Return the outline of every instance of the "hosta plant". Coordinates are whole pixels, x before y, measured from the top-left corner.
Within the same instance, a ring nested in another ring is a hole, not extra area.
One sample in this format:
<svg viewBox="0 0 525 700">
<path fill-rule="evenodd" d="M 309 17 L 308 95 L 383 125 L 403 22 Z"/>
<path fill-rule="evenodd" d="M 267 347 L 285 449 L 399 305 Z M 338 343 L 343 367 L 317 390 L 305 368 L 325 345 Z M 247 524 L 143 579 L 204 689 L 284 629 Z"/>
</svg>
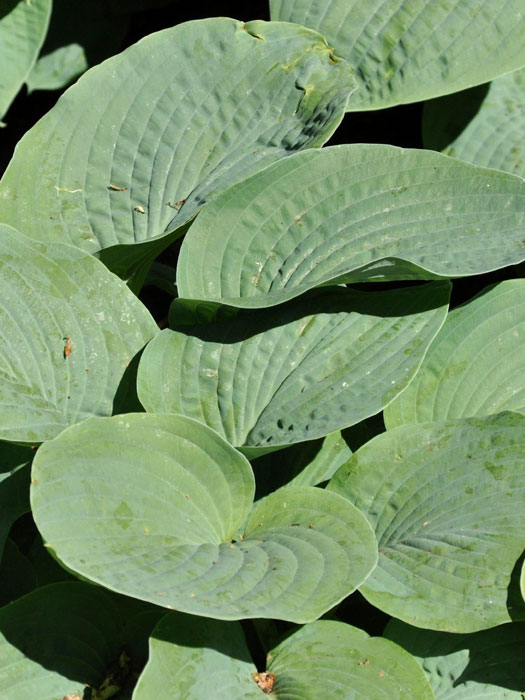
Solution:
<svg viewBox="0 0 525 700">
<path fill-rule="evenodd" d="M 214 18 L 170 0 L 68 4 L 57 0 L 5 0 L 0 6 L 0 117 L 4 121 L 0 200 L 0 697 L 12 700 L 313 699 L 520 698 L 525 687 L 519 651 L 525 637 L 525 196 L 523 148 L 525 129 L 525 16 L 518 0 L 462 2 L 443 0 L 274 0 L 253 4 L 242 22 L 236 3 L 220 2 Z"/>
</svg>

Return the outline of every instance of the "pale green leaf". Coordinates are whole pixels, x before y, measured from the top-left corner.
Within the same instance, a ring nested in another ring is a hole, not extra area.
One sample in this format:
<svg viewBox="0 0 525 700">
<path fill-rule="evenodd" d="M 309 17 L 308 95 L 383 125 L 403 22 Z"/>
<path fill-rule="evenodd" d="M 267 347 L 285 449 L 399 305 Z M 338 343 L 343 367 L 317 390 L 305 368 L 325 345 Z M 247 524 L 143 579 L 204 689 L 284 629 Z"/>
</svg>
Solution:
<svg viewBox="0 0 525 700">
<path fill-rule="evenodd" d="M 21 140 L 0 184 L 1 218 L 39 240 L 69 242 L 91 253 L 123 244 L 129 270 L 168 245 L 184 223 L 219 192 L 278 159 L 301 148 L 320 146 L 329 138 L 341 120 L 349 94 L 354 88 L 352 73 L 344 61 L 334 59 L 323 38 L 311 30 L 286 23 L 240 22 L 223 17 L 184 23 L 146 37 L 122 53 L 89 70 Z M 105 257 L 113 268 L 122 265 L 123 249 L 114 250 Z"/>
<path fill-rule="evenodd" d="M 414 655 L 422 667 L 437 699 L 442 700 L 522 700 L 525 686 L 525 673 L 522 661 L 525 642 L 525 623 L 510 623 L 469 635 L 430 631 L 415 628 L 393 619 L 386 627 L 385 636 L 398 644 Z"/>
<path fill-rule="evenodd" d="M 441 98 L 425 104 L 423 116 L 423 136 L 425 147 L 442 151 L 447 154 L 479 165 L 506 171 L 525 177 L 525 154 L 523 145 L 525 141 L 525 68 L 496 79 L 489 85 Z"/>
<path fill-rule="evenodd" d="M 234 445 L 249 448 L 246 453 L 256 457 L 257 451 L 321 437 L 375 414 L 390 402 L 413 378 L 430 343 L 443 322 L 447 311 L 449 284 L 441 282 L 395 292 L 361 292 L 339 288 L 324 290 L 283 306 L 277 319 L 273 309 L 240 313 L 232 318 L 204 326 L 184 327 L 177 331 L 166 329 L 146 348 L 139 365 L 137 394 L 147 411 L 178 413 L 189 416 L 209 425 Z"/>
<path fill-rule="evenodd" d="M 0 7 L 0 119 L 4 116 L 13 100 L 25 81 L 37 57 L 44 40 L 48 26 L 52 4 L 52 0 L 1 0 Z"/>
<path fill-rule="evenodd" d="M 509 412 L 494 416 L 420 425 L 402 426 L 378 436 L 358 450 L 334 476 L 328 488 L 348 498 L 366 515 L 375 531 L 379 545 L 379 564 L 360 590 L 373 605 L 396 617 L 419 627 L 456 632 L 474 632 L 512 620 L 525 618 L 525 607 L 515 594 L 510 576 L 525 546 L 525 527 L 523 466 L 525 458 L 525 416 Z"/>
<path fill-rule="evenodd" d="M 56 243 L 48 246 L 25 237 L 9 226 L 0 224 L 0 325 L 2 340 L 0 347 L 0 438 L 7 440 L 26 442 L 38 442 L 52 438 L 69 425 L 91 415 L 111 415 L 114 397 L 127 365 L 158 329 L 149 312 L 124 284 L 93 257 L 73 246 Z"/>
<path fill-rule="evenodd" d="M 272 617 L 299 622 L 315 620 L 363 582 L 378 561 L 374 535 L 365 517 L 343 497 L 312 487 L 287 487 L 252 505 L 255 484 L 249 462 L 211 429 L 187 417 L 164 414 L 130 414 L 113 418 L 87 419 L 40 447 L 34 464 L 31 503 L 36 522 L 47 544 L 66 567 L 109 589 L 170 608 L 221 619 Z"/>
<path fill-rule="evenodd" d="M 402 149 L 386 145 L 354 144 L 295 154 L 224 192 L 199 215 L 182 244 L 177 273 L 178 290 L 180 297 L 215 301 L 234 306 L 253 308 L 278 304 L 312 288 L 329 283 L 448 278 L 479 274 L 525 260 L 525 182 L 516 176 L 467 164 L 434 152 Z"/>
<path fill-rule="evenodd" d="M 409 423 L 419 423 L 472 416 L 490 415 L 506 410 L 525 412 L 525 279 L 504 281 L 483 291 L 472 300 L 451 312 L 432 344 L 414 381 L 385 411 L 385 421 L 388 428 Z"/>
<path fill-rule="evenodd" d="M 344 57 L 355 70 L 359 87 L 348 106 L 351 111 L 378 109 L 402 103 L 414 102 L 461 90 L 484 82 L 525 65 L 525 14 L 522 0 L 478 0 L 474 2 L 462 0 L 365 0 L 270 0 L 272 19 L 296 22 L 315 29 L 325 36 L 338 55 Z"/>
</svg>

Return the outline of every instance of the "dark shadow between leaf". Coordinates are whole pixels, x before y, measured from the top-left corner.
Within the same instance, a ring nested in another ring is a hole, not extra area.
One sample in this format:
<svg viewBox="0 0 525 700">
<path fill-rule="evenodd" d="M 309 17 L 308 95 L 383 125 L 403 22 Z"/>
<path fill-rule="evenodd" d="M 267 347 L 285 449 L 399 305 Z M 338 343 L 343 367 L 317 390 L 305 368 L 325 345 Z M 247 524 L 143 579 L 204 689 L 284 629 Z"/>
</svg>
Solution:
<svg viewBox="0 0 525 700">
<path fill-rule="evenodd" d="M 525 559 L 525 550 L 519 558 L 513 568 L 510 579 L 509 585 L 507 591 L 507 610 L 511 619 L 514 621 L 525 621 L 525 603 L 522 596 L 520 582 L 522 569 Z"/>
<path fill-rule="evenodd" d="M 180 299 L 173 300 L 170 310 L 170 325 L 173 330 L 178 330 L 204 341 L 231 344 L 243 341 L 272 329 L 286 325 L 316 314 L 356 313 L 384 318 L 421 313 L 435 309 L 447 303 L 450 286 L 449 281 L 440 281 L 418 286 L 416 293 L 411 287 L 385 291 L 359 291 L 339 286 L 318 288 L 310 291 L 298 298 L 279 306 L 277 311 L 275 307 L 264 309 L 234 309 L 209 302 L 197 302 Z"/>
</svg>

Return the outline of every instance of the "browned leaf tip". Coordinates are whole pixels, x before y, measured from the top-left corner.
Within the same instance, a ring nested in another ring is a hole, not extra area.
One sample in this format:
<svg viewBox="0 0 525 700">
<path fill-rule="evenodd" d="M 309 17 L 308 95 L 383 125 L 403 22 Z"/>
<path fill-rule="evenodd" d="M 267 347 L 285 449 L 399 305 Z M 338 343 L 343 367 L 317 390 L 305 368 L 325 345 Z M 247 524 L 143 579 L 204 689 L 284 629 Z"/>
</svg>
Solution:
<svg viewBox="0 0 525 700">
<path fill-rule="evenodd" d="M 253 675 L 253 679 L 257 684 L 260 689 L 267 694 L 271 693 L 273 689 L 275 681 L 275 674 L 268 672 L 263 672 L 259 673 L 255 672 Z"/>
<path fill-rule="evenodd" d="M 112 184 L 111 183 L 108 187 L 109 190 L 116 191 L 120 192 L 125 191 L 129 188 L 127 187 L 122 187 Z"/>
</svg>

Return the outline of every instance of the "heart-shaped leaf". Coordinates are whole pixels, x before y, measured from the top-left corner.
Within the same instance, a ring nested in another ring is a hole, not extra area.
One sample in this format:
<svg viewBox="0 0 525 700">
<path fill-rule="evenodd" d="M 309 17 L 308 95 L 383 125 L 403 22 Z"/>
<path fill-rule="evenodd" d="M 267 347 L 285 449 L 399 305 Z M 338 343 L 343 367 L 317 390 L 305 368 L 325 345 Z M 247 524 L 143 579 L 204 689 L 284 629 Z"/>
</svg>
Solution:
<svg viewBox="0 0 525 700">
<path fill-rule="evenodd" d="M 409 423 L 420 423 L 472 416 L 490 415 L 506 410 L 525 412 L 525 280 L 517 279 L 502 282 L 486 289 L 469 302 L 451 312 L 431 346 L 414 381 L 385 411 L 385 421 L 388 428 Z"/>
<path fill-rule="evenodd" d="M 41 700 L 57 700 L 63 698 L 83 698 L 86 684 L 99 689 L 111 672 L 114 686 L 124 689 L 144 663 L 146 639 L 159 617 L 160 609 L 152 609 L 135 601 L 127 601 L 91 585 L 75 581 L 52 584 L 38 589 L 11 604 L 0 609 L 0 697 L 12 700 L 27 700 L 32 697 Z M 120 697 L 130 697 L 125 693 Z"/>
<path fill-rule="evenodd" d="M 521 0 L 478 0 L 474 2 L 423 0 L 370 0 L 365 3 L 353 0 L 270 0 L 272 19 L 295 22 L 314 28 L 324 35 L 337 54 L 346 58 L 356 71 L 359 88 L 349 104 L 349 110 L 358 111 L 383 108 L 402 103 L 418 101 L 453 92 L 488 81 L 494 77 L 524 66 L 525 13 Z"/>
<path fill-rule="evenodd" d="M 376 533 L 380 553 L 378 566 L 360 590 L 371 603 L 387 613 L 419 627 L 456 632 L 474 632 L 512 620 L 525 618 L 525 605 L 513 602 L 514 592 L 509 585 L 515 564 L 525 547 L 525 527 L 523 466 L 525 457 L 525 416 L 508 412 L 485 418 L 472 418 L 443 423 L 403 426 L 380 435 L 359 449 L 331 480 L 328 488 L 349 498 L 368 518 Z"/>
<path fill-rule="evenodd" d="M 320 621 L 305 625 L 268 653 L 266 671 L 258 673 L 251 659 L 240 624 L 193 618 L 175 613 L 169 613 L 157 623 L 150 640 L 150 658 L 133 695 L 133 700 L 167 699 L 198 700 L 212 697 L 216 700 L 254 699 L 268 697 L 283 700 L 317 700 L 321 698 L 374 698 L 387 697 L 393 700 L 433 700 L 433 694 L 423 672 L 413 657 L 399 646 L 386 639 L 369 637 L 364 631 L 338 621 Z"/>
<path fill-rule="evenodd" d="M 114 397 L 127 365 L 158 329 L 149 312 L 125 285 L 92 256 L 72 246 L 61 244 L 45 245 L 27 238 L 8 226 L 0 224 L 0 324 L 3 340 L 0 350 L 0 437 L 9 441 L 38 442 L 52 438 L 69 425 L 91 415 L 111 415 Z"/>
<path fill-rule="evenodd" d="M 120 244 L 142 244 L 129 250 L 118 249 L 106 254 L 107 263 L 122 274 L 167 245 L 174 238 L 164 235 L 179 228 L 220 191 L 295 150 L 323 145 L 341 121 L 349 94 L 354 88 L 352 73 L 345 62 L 335 58 L 323 38 L 311 30 L 286 23 L 251 22 L 246 24 L 223 17 L 184 23 L 146 37 L 122 53 L 91 69 L 61 97 L 56 106 L 23 137 L 0 185 L 2 220 L 18 227 L 35 239 L 69 242 L 91 253 Z"/>
<path fill-rule="evenodd" d="M 426 350 L 445 318 L 450 285 L 440 282 L 390 293 L 364 292 L 335 288 L 311 295 L 282 307 L 277 321 L 273 309 L 242 313 L 217 323 L 173 331 L 166 328 L 146 349 L 139 364 L 138 395 L 147 411 L 178 413 L 192 417 L 212 427 L 234 445 L 248 447 L 247 454 L 255 455 L 262 450 L 320 437 L 375 414 L 407 386 L 417 370 Z"/>
<path fill-rule="evenodd" d="M 491 84 L 430 101 L 425 104 L 423 116 L 423 137 L 426 148 L 443 151 L 447 154 L 479 165 L 511 172 L 525 177 L 525 155 L 522 150 L 525 139 L 525 115 L 523 108 L 525 101 L 525 68 L 495 79 Z"/>
<path fill-rule="evenodd" d="M 0 119 L 4 116 L 12 101 L 22 86 L 35 62 L 46 35 L 51 12 L 52 0 L 3 0 L 0 6 L 0 64 L 1 68 L 0 87 Z"/>
<path fill-rule="evenodd" d="M 295 154 L 226 191 L 201 213 L 182 244 L 176 279 L 180 297 L 216 301 L 234 306 L 254 308 L 278 304 L 319 285 L 331 283 L 420 279 L 474 275 L 525 260 L 525 182 L 516 176 L 473 166 L 430 151 L 404 150 L 388 145 L 354 144 Z"/>
<path fill-rule="evenodd" d="M 377 548 L 374 535 L 365 517 L 343 497 L 312 487 L 290 487 L 279 490 L 251 508 L 254 490 L 253 474 L 248 461 L 211 429 L 189 418 L 164 414 L 130 414 L 112 418 L 88 419 L 41 446 L 34 464 L 31 502 L 34 516 L 45 541 L 68 568 L 110 589 L 163 606 L 221 619 L 240 619 L 246 617 L 273 617 L 299 622 L 314 620 L 359 586 L 377 563 Z"/>
<path fill-rule="evenodd" d="M 437 698 L 441 700 L 471 700 L 475 698 L 490 700 L 522 700 L 525 683 L 525 673 L 522 661 L 522 652 L 525 642 L 525 623 L 510 623 L 469 635 L 455 634 L 418 629 L 393 619 L 385 628 L 385 636 L 414 655 L 422 667 Z"/>
</svg>

